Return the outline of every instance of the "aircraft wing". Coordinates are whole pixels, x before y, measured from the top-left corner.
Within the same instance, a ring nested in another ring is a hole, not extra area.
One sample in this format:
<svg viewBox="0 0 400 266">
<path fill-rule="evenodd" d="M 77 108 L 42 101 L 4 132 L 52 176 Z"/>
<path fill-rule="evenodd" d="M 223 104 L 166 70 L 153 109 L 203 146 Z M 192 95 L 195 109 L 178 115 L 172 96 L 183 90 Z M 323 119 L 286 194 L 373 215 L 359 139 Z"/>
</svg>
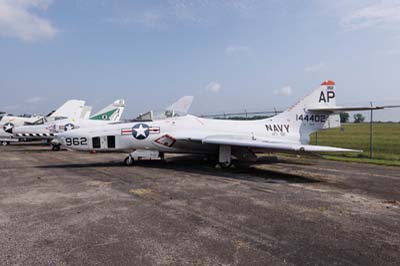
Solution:
<svg viewBox="0 0 400 266">
<path fill-rule="evenodd" d="M 254 139 L 239 136 L 219 135 L 214 136 L 209 136 L 201 139 L 202 144 L 206 144 L 225 145 L 243 147 L 258 149 L 262 149 L 269 150 L 287 152 L 363 152 L 360 150 L 356 150 L 341 148 L 327 146 L 309 145 L 305 145 L 296 143 L 284 142 L 272 142 Z M 196 139 L 188 139 L 191 140 L 196 141 Z"/>
<path fill-rule="evenodd" d="M 319 108 L 311 108 L 307 109 L 308 111 L 315 112 L 319 112 L 338 113 L 344 112 L 359 111 L 378 110 L 386 109 L 391 108 L 400 108 L 400 105 L 391 105 L 387 106 L 366 106 L 346 107 L 342 107 L 338 106 L 332 107 L 323 108 L 325 107 Z"/>
</svg>

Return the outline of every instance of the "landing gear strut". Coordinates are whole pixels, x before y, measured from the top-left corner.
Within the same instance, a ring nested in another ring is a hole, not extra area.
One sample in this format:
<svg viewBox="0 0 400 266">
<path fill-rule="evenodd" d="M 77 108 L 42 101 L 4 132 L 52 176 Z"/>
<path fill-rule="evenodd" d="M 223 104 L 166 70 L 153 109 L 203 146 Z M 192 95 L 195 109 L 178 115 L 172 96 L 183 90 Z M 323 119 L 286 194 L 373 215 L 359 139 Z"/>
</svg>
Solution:
<svg viewBox="0 0 400 266">
<path fill-rule="evenodd" d="M 126 166 L 133 166 L 134 164 L 134 159 L 133 157 L 129 155 L 129 156 L 125 158 L 124 163 Z"/>
<path fill-rule="evenodd" d="M 220 145 L 219 147 L 219 151 L 218 162 L 217 166 L 223 169 L 226 169 L 231 167 L 232 166 L 231 157 L 231 146 L 227 145 Z"/>
</svg>

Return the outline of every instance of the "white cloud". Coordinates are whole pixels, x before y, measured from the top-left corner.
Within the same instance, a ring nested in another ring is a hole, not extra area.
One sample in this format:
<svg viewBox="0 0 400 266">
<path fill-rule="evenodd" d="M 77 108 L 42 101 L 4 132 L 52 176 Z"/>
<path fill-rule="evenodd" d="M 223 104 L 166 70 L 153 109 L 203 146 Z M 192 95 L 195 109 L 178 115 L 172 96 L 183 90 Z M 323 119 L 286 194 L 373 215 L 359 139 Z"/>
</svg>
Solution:
<svg viewBox="0 0 400 266">
<path fill-rule="evenodd" d="M 236 46 L 232 45 L 227 47 L 226 46 L 225 53 L 228 54 L 249 54 L 250 52 L 250 47 L 248 46 Z"/>
<path fill-rule="evenodd" d="M 47 10 L 52 1 L 50 0 L 0 0 L 0 35 L 10 37 L 15 37 L 23 41 L 30 42 L 51 39 L 56 35 L 57 31 L 52 25 L 50 21 L 40 17 L 33 13 L 32 14 L 32 9 Z"/>
<path fill-rule="evenodd" d="M 176 23 L 190 23 L 195 24 L 204 22 L 203 20 L 195 14 L 196 6 L 195 2 L 179 0 L 170 0 L 163 2 L 159 5 L 149 7 L 144 9 L 142 8 L 127 7 L 127 10 L 121 11 L 123 12 L 105 20 L 108 22 L 123 25 L 127 25 L 134 24 L 144 26 L 150 29 L 165 29 Z"/>
<path fill-rule="evenodd" d="M 222 87 L 223 86 L 219 83 L 214 81 L 210 83 L 204 88 L 206 92 L 207 91 L 212 92 L 214 93 L 217 93 L 221 91 Z"/>
<path fill-rule="evenodd" d="M 38 103 L 44 100 L 45 98 L 38 96 L 30 98 L 29 98 L 25 100 L 25 103 L 28 103 L 33 104 Z"/>
<path fill-rule="evenodd" d="M 203 7 L 204 7 L 205 2 L 201 2 L 197 3 L 195 1 L 177 0 L 168 0 L 169 8 L 171 8 L 171 15 L 181 21 L 184 21 L 196 23 L 200 23 L 204 22 L 204 19 L 198 16 L 195 12 L 195 10 L 199 9 Z"/>
<path fill-rule="evenodd" d="M 382 50 L 377 52 L 378 55 L 391 56 L 395 56 L 400 55 L 400 49 L 390 49 L 386 50 Z"/>
<path fill-rule="evenodd" d="M 281 88 L 274 91 L 274 94 L 277 95 L 286 96 L 290 96 L 292 94 L 293 90 L 291 86 L 285 86 Z"/>
<path fill-rule="evenodd" d="M 239 16 L 243 18 L 248 17 L 254 17 L 250 15 L 255 11 L 258 11 L 260 7 L 264 6 L 264 0 L 236 0 L 232 1 L 226 0 L 215 1 L 205 0 L 165 0 L 163 1 L 157 1 L 157 4 L 148 4 L 146 9 L 144 5 L 135 3 L 139 1 L 127 1 L 123 4 L 119 4 L 122 8 L 117 11 L 118 13 L 105 20 L 108 22 L 123 25 L 134 24 L 152 29 L 163 29 L 173 27 L 179 25 L 216 25 L 224 16 Z M 221 16 L 221 12 L 225 15 Z"/>
<path fill-rule="evenodd" d="M 106 20 L 109 22 L 122 25 L 133 24 L 139 24 L 144 25 L 144 26 L 149 28 L 156 29 L 163 28 L 165 23 L 165 20 L 164 15 L 160 10 L 156 9 L 146 9 L 148 10 L 138 11 L 131 11 L 125 15 L 113 17 Z"/>
<path fill-rule="evenodd" d="M 366 5 L 362 7 L 355 9 L 346 15 L 342 18 L 340 23 L 343 28 L 347 31 L 352 31 L 375 27 L 391 27 L 395 28 L 400 26 L 400 2 L 391 0 L 383 0 L 376 3 Z"/>
<path fill-rule="evenodd" d="M 325 65 L 325 63 L 321 62 L 320 63 L 313 65 L 312 65 L 305 67 L 304 71 L 307 72 L 316 72 L 322 69 Z"/>
</svg>

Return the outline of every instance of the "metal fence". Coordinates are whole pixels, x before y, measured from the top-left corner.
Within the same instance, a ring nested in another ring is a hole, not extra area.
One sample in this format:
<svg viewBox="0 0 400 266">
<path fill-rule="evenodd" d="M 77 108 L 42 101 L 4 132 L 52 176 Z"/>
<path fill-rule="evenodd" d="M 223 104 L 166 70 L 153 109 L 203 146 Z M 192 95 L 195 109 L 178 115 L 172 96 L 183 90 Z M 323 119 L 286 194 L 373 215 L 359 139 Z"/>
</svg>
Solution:
<svg viewBox="0 0 400 266">
<path fill-rule="evenodd" d="M 197 115 L 200 117 L 209 118 L 217 118 L 226 119 L 234 117 L 239 118 L 243 118 L 244 120 L 253 118 L 255 117 L 264 116 L 268 117 L 276 115 L 282 112 L 282 111 L 275 108 L 271 110 L 257 111 L 249 111 L 245 110 L 242 112 L 223 112 L 211 114 L 201 114 Z"/>
</svg>

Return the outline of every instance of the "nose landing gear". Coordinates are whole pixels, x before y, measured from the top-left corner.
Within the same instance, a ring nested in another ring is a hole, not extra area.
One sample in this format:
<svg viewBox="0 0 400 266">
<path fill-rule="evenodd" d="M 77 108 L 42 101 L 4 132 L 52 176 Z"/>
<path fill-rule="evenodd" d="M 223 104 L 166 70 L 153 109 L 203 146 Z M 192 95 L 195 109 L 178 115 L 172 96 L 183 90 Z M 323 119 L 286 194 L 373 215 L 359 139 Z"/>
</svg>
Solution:
<svg viewBox="0 0 400 266">
<path fill-rule="evenodd" d="M 52 151 L 60 151 L 61 147 L 60 146 L 62 145 L 58 144 L 53 144 L 52 147 Z"/>
<path fill-rule="evenodd" d="M 231 168 L 233 164 L 230 162 L 221 162 L 223 163 L 218 163 L 216 166 L 216 168 L 227 169 Z"/>
<path fill-rule="evenodd" d="M 130 155 L 126 157 L 124 161 L 124 164 L 127 166 L 133 166 L 134 164 L 134 158 Z"/>
</svg>

